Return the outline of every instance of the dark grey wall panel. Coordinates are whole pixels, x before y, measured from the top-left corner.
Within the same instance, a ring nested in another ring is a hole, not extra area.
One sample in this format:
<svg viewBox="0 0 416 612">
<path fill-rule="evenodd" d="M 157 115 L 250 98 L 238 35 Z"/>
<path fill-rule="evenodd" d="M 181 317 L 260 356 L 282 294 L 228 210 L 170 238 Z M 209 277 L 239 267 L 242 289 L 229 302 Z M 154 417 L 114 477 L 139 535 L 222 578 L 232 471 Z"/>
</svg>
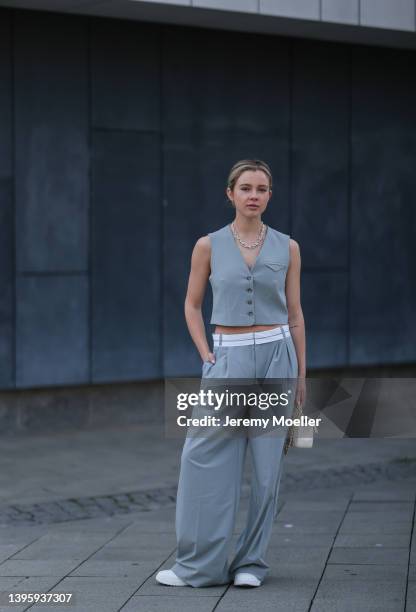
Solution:
<svg viewBox="0 0 416 612">
<path fill-rule="evenodd" d="M 92 255 L 92 314 L 93 336 L 92 381 L 133 380 L 162 377 L 160 348 L 161 338 L 162 297 L 160 290 L 161 266 L 161 212 L 159 136 L 150 133 L 98 131 L 93 134 L 93 185 L 92 222 L 93 232 Z"/>
<path fill-rule="evenodd" d="M 351 280 L 351 363 L 404 362 L 415 359 L 416 333 L 415 317 L 416 307 L 416 269 L 415 246 L 416 222 L 415 194 L 416 138 L 416 53 L 407 51 L 357 48 L 353 50 L 352 170 Z"/>
<path fill-rule="evenodd" d="M 269 224 L 284 232 L 289 229 L 288 178 L 289 122 L 288 42 L 254 35 L 219 32 L 213 38 L 208 31 L 174 29 L 164 32 L 164 83 L 164 156 L 166 206 L 164 223 L 165 231 L 164 307 L 165 374 L 169 376 L 199 372 L 200 360 L 187 331 L 183 308 L 193 246 L 199 237 L 217 229 L 233 219 L 235 211 L 229 206 L 225 193 L 228 171 L 238 159 L 256 157 L 264 159 L 271 165 L 275 181 L 273 197 L 265 218 Z M 211 307 L 211 290 L 208 284 L 203 314 L 208 323 Z M 256 49 L 255 53 L 247 55 L 247 48 Z M 208 324 L 207 334 L 214 329 Z M 227 54 L 230 44 L 234 51 Z"/>
<path fill-rule="evenodd" d="M 14 385 L 14 331 L 17 339 L 17 386 L 126 381 L 200 373 L 201 363 L 187 329 L 183 311 L 193 245 L 198 238 L 230 222 L 235 215 L 224 193 L 228 171 L 238 158 L 259 157 L 270 163 L 274 177 L 273 195 L 264 218 L 272 227 L 289 234 L 300 243 L 302 262 L 302 302 L 306 322 L 308 367 L 415 361 L 416 261 L 414 256 L 416 165 L 416 52 L 307 41 L 243 33 L 79 17 L 36 12 L 0 10 L 0 24 L 0 136 L 0 387 Z M 210 342 L 211 289 L 209 283 L 203 310 Z M 13 313 L 15 257 L 17 261 L 17 313 Z M 15 21 L 13 41 L 10 15 Z"/>
<path fill-rule="evenodd" d="M 89 375 L 88 366 L 88 278 L 80 276 L 34 276 L 17 278 L 17 330 L 16 339 L 17 361 L 16 383 L 18 387 L 41 386 L 86 383 Z"/>
<path fill-rule="evenodd" d="M 292 198 L 293 229 L 302 246 L 303 264 L 309 267 L 326 266 L 348 266 L 348 191 L 349 169 L 349 50 L 347 46 L 334 44 L 329 49 L 327 44 L 317 42 L 295 41 L 293 63 Z"/>
<path fill-rule="evenodd" d="M 2 11 L 0 22 L 0 81 L 1 85 L 0 90 L 0 387 L 5 388 L 11 387 L 14 383 L 14 259 L 13 255 L 14 243 L 13 195 L 12 186 L 12 101 L 11 48 L 11 20 L 9 11 Z"/>
<path fill-rule="evenodd" d="M 85 271 L 87 267 L 88 153 L 87 113 L 88 109 L 87 82 L 87 28 L 85 19 L 65 16 L 17 11 L 15 15 L 16 168 L 17 250 L 17 271 Z"/>
<path fill-rule="evenodd" d="M 306 329 L 306 347 L 307 367 L 332 367 L 345 365 L 347 360 L 348 337 L 346 333 L 348 312 L 348 276 L 347 272 L 309 270 L 302 272 L 301 287 L 301 297 Z"/>
<path fill-rule="evenodd" d="M 92 120 L 94 127 L 99 127 L 146 130 L 159 129 L 160 73 L 160 29 L 158 25 L 105 19 L 93 19 L 91 30 Z"/>
</svg>

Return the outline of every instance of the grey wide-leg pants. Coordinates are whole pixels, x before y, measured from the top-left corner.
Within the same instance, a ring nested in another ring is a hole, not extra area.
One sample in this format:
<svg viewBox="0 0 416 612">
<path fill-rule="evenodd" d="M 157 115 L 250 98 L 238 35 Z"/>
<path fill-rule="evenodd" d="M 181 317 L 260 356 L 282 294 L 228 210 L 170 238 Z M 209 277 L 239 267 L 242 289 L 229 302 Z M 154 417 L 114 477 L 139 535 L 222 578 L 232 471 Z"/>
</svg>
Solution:
<svg viewBox="0 0 416 612">
<path fill-rule="evenodd" d="M 283 449 L 285 435 L 266 435 L 231 437 L 222 437 L 213 432 L 203 436 L 187 436 L 182 451 L 177 497 L 176 516 L 177 554 L 175 563 L 171 569 L 190 586 L 199 587 L 230 583 L 237 570 L 248 572 L 263 580 L 269 569 L 265 556 L 272 532 L 273 522 L 276 516 L 278 494 L 284 456 Z M 220 346 L 215 350 L 216 364 L 203 363 L 202 378 L 240 379 L 253 378 L 297 379 L 298 366 L 295 348 L 290 332 L 286 332 L 285 338 L 268 343 L 239 346 Z M 248 513 L 245 528 L 238 538 L 234 558 L 229 566 L 228 561 L 236 516 L 239 504 L 247 446 L 250 450 L 253 469 Z"/>
</svg>

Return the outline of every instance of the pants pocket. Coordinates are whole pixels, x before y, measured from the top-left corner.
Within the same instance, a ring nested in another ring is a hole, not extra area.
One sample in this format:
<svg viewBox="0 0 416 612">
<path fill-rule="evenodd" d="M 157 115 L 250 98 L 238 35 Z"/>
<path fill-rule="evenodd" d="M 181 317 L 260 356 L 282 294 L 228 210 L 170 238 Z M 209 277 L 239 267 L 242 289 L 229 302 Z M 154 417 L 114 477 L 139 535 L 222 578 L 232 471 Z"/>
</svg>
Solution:
<svg viewBox="0 0 416 612">
<path fill-rule="evenodd" d="M 211 369 L 214 364 L 212 362 L 208 361 L 204 361 L 202 365 L 202 375 L 205 379 L 207 372 Z"/>
<path fill-rule="evenodd" d="M 219 347 L 214 353 L 215 359 L 215 363 L 209 362 L 204 362 L 202 366 L 202 374 L 203 378 L 227 378 L 227 350 L 221 347 Z"/>
</svg>

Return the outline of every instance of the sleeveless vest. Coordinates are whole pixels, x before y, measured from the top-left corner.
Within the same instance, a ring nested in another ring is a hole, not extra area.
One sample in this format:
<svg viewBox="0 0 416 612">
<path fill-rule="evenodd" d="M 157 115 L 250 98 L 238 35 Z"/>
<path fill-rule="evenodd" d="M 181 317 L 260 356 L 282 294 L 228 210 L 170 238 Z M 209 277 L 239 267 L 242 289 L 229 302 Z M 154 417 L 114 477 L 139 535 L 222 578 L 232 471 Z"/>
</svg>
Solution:
<svg viewBox="0 0 416 612">
<path fill-rule="evenodd" d="M 211 274 L 209 278 L 213 294 L 213 308 L 210 323 L 231 326 L 244 326 L 281 323 L 288 323 L 288 318 L 285 290 L 285 282 L 289 261 L 289 236 L 274 229 L 269 226 L 262 247 L 252 268 L 247 265 L 231 231 L 230 225 L 208 234 L 211 244 Z"/>
</svg>

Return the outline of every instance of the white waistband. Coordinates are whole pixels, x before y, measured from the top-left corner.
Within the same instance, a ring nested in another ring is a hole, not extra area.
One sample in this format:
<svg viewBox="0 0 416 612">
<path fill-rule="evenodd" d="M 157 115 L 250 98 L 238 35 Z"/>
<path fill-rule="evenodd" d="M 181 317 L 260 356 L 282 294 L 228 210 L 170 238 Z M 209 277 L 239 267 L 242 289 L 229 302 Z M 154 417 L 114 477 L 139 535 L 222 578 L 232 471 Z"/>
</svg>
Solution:
<svg viewBox="0 0 416 612">
<path fill-rule="evenodd" d="M 249 332 L 238 334 L 212 334 L 214 342 L 214 347 L 223 346 L 240 346 L 256 344 L 261 344 L 275 341 L 290 336 L 289 325 L 285 324 L 269 330 Z"/>
</svg>

